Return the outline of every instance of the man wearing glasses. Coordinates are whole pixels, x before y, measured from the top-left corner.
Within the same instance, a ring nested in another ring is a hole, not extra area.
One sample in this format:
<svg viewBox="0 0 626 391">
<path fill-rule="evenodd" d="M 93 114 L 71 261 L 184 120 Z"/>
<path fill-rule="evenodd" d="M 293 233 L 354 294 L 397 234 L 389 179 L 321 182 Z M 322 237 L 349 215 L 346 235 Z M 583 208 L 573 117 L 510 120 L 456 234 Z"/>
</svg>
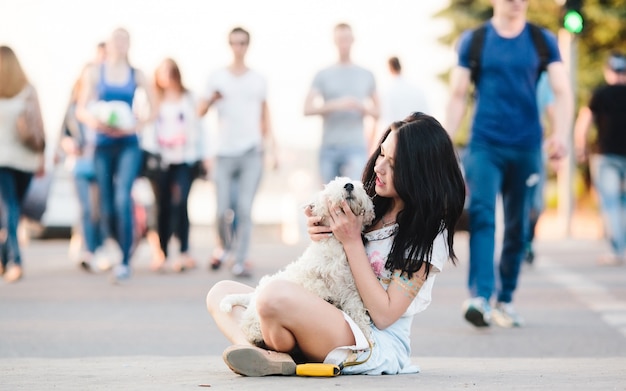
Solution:
<svg viewBox="0 0 626 391">
<path fill-rule="evenodd" d="M 469 196 L 470 262 L 468 284 L 471 297 L 463 305 L 465 319 L 476 327 L 489 326 L 492 320 L 502 327 L 520 327 L 524 322 L 512 306 L 513 294 L 516 289 L 526 241 L 530 203 L 529 190 L 538 183 L 541 162 L 542 131 L 537 108 L 536 88 L 542 62 L 526 18 L 528 5 L 528 0 L 492 0 L 493 16 L 486 24 L 478 70 L 480 76 L 475 84 L 475 110 L 472 121 L 470 142 L 463 160 Z M 573 100 L 565 68 L 561 60 L 555 35 L 544 29 L 540 29 L 547 47 L 546 65 L 550 85 L 554 93 L 554 113 L 553 134 L 546 142 L 548 156 L 554 163 L 567 153 L 565 140 L 571 130 L 573 111 Z M 456 132 L 467 108 L 467 98 L 472 78 L 470 52 L 473 31 L 467 31 L 461 36 L 458 47 L 458 63 L 451 75 L 451 95 L 446 111 L 446 127 L 451 136 Z M 494 267 L 496 197 L 501 194 L 504 210 L 504 237 L 498 266 Z M 494 295 L 496 300 L 492 309 L 490 302 Z"/>
<path fill-rule="evenodd" d="M 219 243 L 211 256 L 210 267 L 216 271 L 230 256 L 234 257 L 233 275 L 237 277 L 250 277 L 250 271 L 246 265 L 252 229 L 251 210 L 260 182 L 264 164 L 264 141 L 273 144 L 267 100 L 267 90 L 266 79 L 261 75 L 247 66 L 245 59 L 250 41 L 250 34 L 244 28 L 236 27 L 228 35 L 234 61 L 228 66 L 218 70 L 211 75 L 198 109 L 199 116 L 204 116 L 212 105 L 216 107 L 218 116 L 218 124 L 217 138 L 213 141 L 215 156 L 213 175 L 216 191 L 216 219 Z"/>
</svg>

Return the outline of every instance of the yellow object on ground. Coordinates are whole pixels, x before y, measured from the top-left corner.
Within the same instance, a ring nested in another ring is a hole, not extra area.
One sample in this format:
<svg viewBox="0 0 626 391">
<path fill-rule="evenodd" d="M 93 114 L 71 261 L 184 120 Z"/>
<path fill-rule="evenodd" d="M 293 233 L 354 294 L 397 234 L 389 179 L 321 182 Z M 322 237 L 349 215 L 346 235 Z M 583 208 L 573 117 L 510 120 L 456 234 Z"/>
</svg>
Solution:
<svg viewBox="0 0 626 391">
<path fill-rule="evenodd" d="M 340 370 L 339 366 L 333 364 L 313 363 L 307 364 L 300 364 L 296 366 L 296 375 L 300 376 L 323 377 L 331 377 L 340 375 Z"/>
</svg>

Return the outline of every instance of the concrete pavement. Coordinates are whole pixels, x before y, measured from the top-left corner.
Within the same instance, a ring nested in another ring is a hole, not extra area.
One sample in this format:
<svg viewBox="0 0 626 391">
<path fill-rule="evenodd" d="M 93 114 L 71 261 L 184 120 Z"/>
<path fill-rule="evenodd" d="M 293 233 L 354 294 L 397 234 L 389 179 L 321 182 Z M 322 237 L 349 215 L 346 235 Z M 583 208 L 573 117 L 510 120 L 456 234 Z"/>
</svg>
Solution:
<svg viewBox="0 0 626 391">
<path fill-rule="evenodd" d="M 148 269 L 149 255 L 140 247 L 133 264 L 133 280 L 122 286 L 111 286 L 107 274 L 84 274 L 67 257 L 68 242 L 63 240 L 33 241 L 25 249 L 25 279 L 14 285 L 0 284 L 0 390 L 144 389 L 157 390 L 208 388 L 222 390 L 364 389 L 489 390 L 513 389 L 588 390 L 626 390 L 626 267 L 597 267 L 594 259 L 605 250 L 603 242 L 590 238 L 562 239 L 544 238 L 537 242 L 535 266 L 524 268 L 515 304 L 526 319 L 527 326 L 520 329 L 502 329 L 495 326 L 479 331 L 463 321 L 460 306 L 466 296 L 465 281 L 467 270 L 467 237 L 463 232 L 457 235 L 458 266 L 449 266 L 437 279 L 432 306 L 414 319 L 412 347 L 414 360 L 422 369 L 421 374 L 383 377 L 351 376 L 323 379 L 290 377 L 244 378 L 231 373 L 219 357 L 227 344 L 204 308 L 204 297 L 212 284 L 223 278 L 231 278 L 228 269 L 210 273 L 205 266 L 213 241 L 212 228 L 194 226 L 192 234 L 193 252 L 201 262 L 201 268 L 180 274 L 155 274 Z M 280 229 L 273 225 L 255 229 L 252 250 L 255 272 L 251 284 L 264 274 L 273 272 L 298 256 L 307 244 L 286 245 L 282 243 Z"/>
</svg>

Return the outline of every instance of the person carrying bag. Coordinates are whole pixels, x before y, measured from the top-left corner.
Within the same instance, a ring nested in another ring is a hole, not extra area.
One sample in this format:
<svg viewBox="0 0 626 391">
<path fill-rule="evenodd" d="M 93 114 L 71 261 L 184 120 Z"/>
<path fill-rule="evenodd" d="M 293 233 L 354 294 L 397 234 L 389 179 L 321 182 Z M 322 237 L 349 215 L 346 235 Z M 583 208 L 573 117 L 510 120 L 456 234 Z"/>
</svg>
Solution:
<svg viewBox="0 0 626 391">
<path fill-rule="evenodd" d="M 41 153 L 45 150 L 45 133 L 38 97 L 35 89 L 29 84 L 25 89 L 24 93 L 26 94 L 24 108 L 17 120 L 17 126 L 16 126 L 18 138 L 24 146 L 34 152 Z"/>
<path fill-rule="evenodd" d="M 6 282 L 12 283 L 21 279 L 23 274 L 21 253 L 17 233 L 26 193 L 34 176 L 41 177 L 44 171 L 44 162 L 45 136 L 36 90 L 30 83 L 14 51 L 9 46 L 0 46 L 0 230 L 4 233 L 0 239 L 0 273 Z"/>
</svg>

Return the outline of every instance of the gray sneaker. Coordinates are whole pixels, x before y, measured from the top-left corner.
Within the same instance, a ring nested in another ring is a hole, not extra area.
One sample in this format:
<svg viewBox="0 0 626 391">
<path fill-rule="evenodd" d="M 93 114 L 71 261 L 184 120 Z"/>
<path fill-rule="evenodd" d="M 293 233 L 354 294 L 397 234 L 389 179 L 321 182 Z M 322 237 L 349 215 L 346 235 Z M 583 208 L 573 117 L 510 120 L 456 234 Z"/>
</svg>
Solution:
<svg viewBox="0 0 626 391">
<path fill-rule="evenodd" d="M 240 264 L 236 263 L 232 268 L 231 271 L 233 275 L 233 276 L 241 278 L 248 278 L 252 277 L 252 274 L 250 270 L 247 266 Z"/>
<path fill-rule="evenodd" d="M 463 305 L 464 312 L 464 316 L 467 321 L 477 327 L 486 327 L 490 326 L 491 316 L 491 308 L 487 300 L 481 297 L 475 297 L 466 300 Z"/>
<path fill-rule="evenodd" d="M 524 321 L 522 317 L 516 312 L 511 303 L 498 302 L 494 307 L 492 316 L 495 323 L 500 326 L 506 328 L 522 327 L 524 325 Z"/>
<path fill-rule="evenodd" d="M 115 284 L 119 284 L 129 280 L 131 275 L 131 272 L 129 266 L 121 264 L 114 267 L 112 276 L 111 277 L 111 283 Z"/>
</svg>

